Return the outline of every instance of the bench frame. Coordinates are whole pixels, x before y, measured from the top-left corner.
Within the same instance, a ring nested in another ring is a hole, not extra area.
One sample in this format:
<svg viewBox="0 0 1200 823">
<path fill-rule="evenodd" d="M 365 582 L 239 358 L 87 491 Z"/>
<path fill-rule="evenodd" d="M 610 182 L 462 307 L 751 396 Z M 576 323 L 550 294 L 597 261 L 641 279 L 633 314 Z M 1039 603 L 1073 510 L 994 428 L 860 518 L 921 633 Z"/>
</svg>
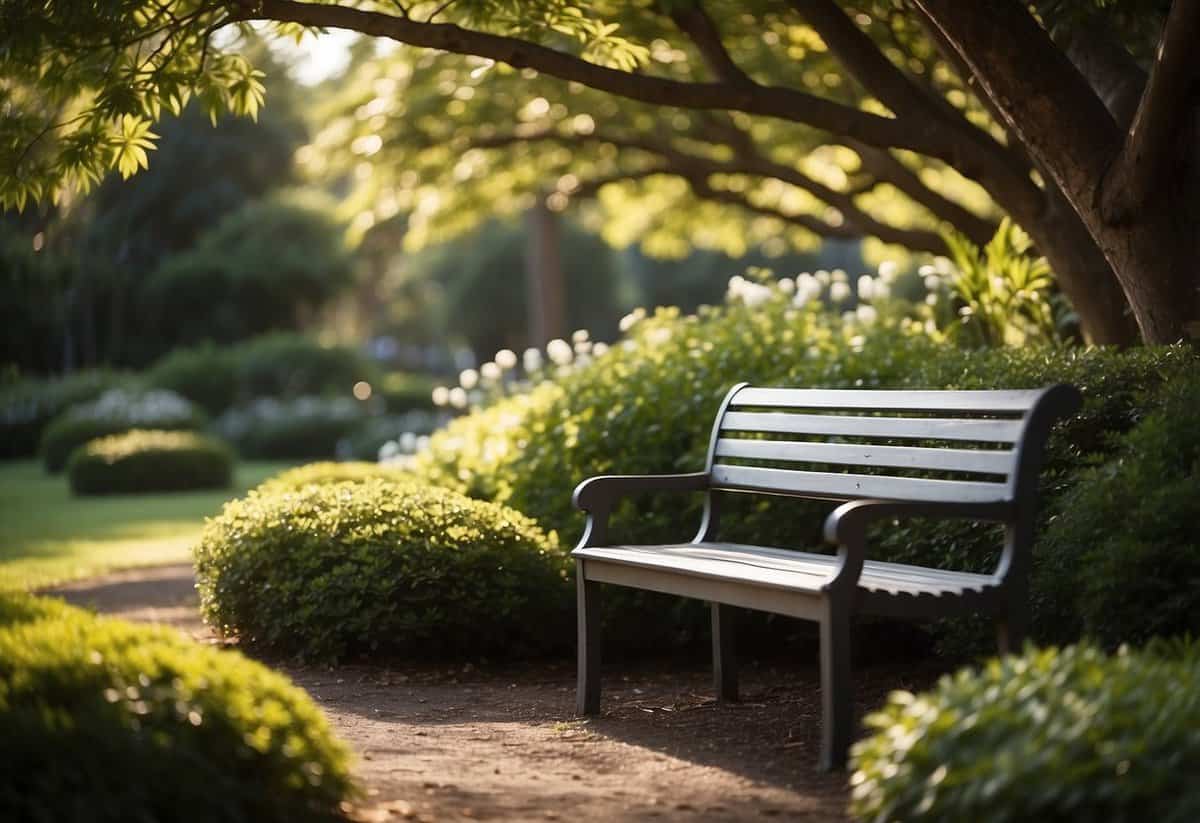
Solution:
<svg viewBox="0 0 1200 823">
<path fill-rule="evenodd" d="M 703 599 L 711 603 L 714 688 L 720 700 L 737 700 L 735 626 L 737 608 L 750 608 L 817 621 L 820 628 L 820 668 L 823 720 L 820 769 L 843 769 L 854 730 L 850 658 L 852 619 L 860 613 L 921 620 L 965 613 L 981 613 L 995 619 L 1000 652 L 1015 651 L 1025 638 L 1028 610 L 1028 574 L 1037 503 L 1037 484 L 1045 442 L 1055 421 L 1078 410 L 1082 398 L 1072 386 L 1058 385 L 1035 392 L 974 392 L 796 391 L 798 395 L 821 397 L 825 407 L 844 408 L 832 402 L 844 397 L 850 408 L 870 410 L 872 397 L 878 397 L 881 409 L 909 408 L 930 411 L 1004 408 L 1021 412 L 1019 436 L 1011 437 L 1013 468 L 993 499 L 969 501 L 867 497 L 721 482 L 723 475 L 714 469 L 723 421 L 738 392 L 773 392 L 737 384 L 726 394 L 715 419 L 704 472 L 682 474 L 592 477 L 577 486 L 572 501 L 588 515 L 584 534 L 572 553 L 576 560 L 578 638 L 577 712 L 591 716 L 600 713 L 601 584 L 614 584 Z M 716 579 L 657 564 L 650 568 L 608 557 L 589 557 L 588 549 L 608 546 L 608 518 L 621 497 L 663 491 L 705 493 L 704 514 L 692 545 L 715 541 L 719 524 L 721 492 L 758 492 L 841 502 L 824 522 L 824 538 L 838 548 L 832 576 L 816 590 L 770 588 L 726 575 Z M 859 587 L 867 553 L 867 527 L 876 520 L 912 517 L 957 518 L 1004 524 L 1005 538 L 1001 557 L 986 589 L 958 594 L 913 597 Z M 819 479 L 842 476 L 808 474 Z M 1017 397 L 1028 406 L 1016 409 Z M 957 451 L 958 460 L 973 459 Z"/>
</svg>

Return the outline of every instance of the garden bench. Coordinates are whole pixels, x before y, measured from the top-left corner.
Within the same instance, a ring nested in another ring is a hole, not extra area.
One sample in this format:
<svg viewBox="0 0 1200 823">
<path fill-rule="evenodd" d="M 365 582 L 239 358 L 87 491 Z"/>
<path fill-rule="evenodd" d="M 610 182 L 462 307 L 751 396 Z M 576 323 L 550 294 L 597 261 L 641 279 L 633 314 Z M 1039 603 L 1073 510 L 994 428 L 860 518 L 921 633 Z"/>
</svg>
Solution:
<svg viewBox="0 0 1200 823">
<path fill-rule="evenodd" d="M 727 393 L 715 418 L 704 471 L 687 474 L 591 477 L 576 488 L 573 503 L 588 514 L 585 532 L 572 554 L 576 562 L 578 609 L 578 713 L 597 714 L 600 706 L 600 584 L 613 584 L 707 600 L 711 603 L 714 683 L 719 700 L 737 700 L 737 679 L 732 622 L 737 608 L 748 608 L 815 621 L 820 625 L 820 667 L 823 721 L 820 768 L 843 769 L 853 730 L 850 660 L 851 620 L 859 614 L 917 619 L 978 612 L 995 618 L 1001 652 L 1013 651 L 1022 641 L 1027 621 L 1027 580 L 1043 446 L 1054 421 L 1079 409 L 1080 394 L 1065 384 L 1039 390 L 999 391 L 818 390 L 751 387 L 741 383 Z M 868 560 L 867 525 L 909 517 L 967 519 L 1005 525 L 1005 537 L 999 563 L 990 575 Z M 839 502 L 823 523 L 825 539 L 836 547 L 836 555 L 718 541 L 720 501 L 724 492 L 752 492 Z M 652 491 L 704 492 L 704 515 L 691 542 L 659 545 L 612 545 L 607 536 L 609 516 L 620 497 Z"/>
</svg>

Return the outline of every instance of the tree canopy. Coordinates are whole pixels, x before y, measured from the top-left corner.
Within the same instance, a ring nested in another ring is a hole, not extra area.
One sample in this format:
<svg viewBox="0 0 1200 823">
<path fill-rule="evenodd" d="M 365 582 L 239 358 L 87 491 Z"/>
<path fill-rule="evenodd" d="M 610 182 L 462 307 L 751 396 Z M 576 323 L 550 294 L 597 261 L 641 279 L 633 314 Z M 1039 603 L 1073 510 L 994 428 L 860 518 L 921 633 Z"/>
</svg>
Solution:
<svg viewBox="0 0 1200 823">
<path fill-rule="evenodd" d="M 289 36 L 309 27 L 346 28 L 430 52 L 397 53 L 366 67 L 372 83 L 341 101 L 347 125 L 319 136 L 315 154 L 378 180 L 363 191 L 372 211 L 411 210 L 415 227 L 466 220 L 479 202 L 512 209 L 538 195 L 557 208 L 582 195 L 599 193 L 614 240 L 643 232 L 667 249 L 674 237 L 703 242 L 705 232 L 750 243 L 781 235 L 801 247 L 817 236 L 869 236 L 927 251 L 945 248 L 938 230 L 948 224 L 979 240 L 1002 211 L 1020 223 L 1051 264 L 1092 340 L 1128 343 L 1136 321 L 1145 340 L 1175 340 L 1190 333 L 1198 315 L 1196 218 L 1200 203 L 1196 124 L 1197 63 L 1186 51 L 1200 36 L 1200 1 L 1127 0 L 960 3 L 952 0 L 789 0 L 742 3 L 690 0 L 570 5 L 562 0 L 462 0 L 434 3 L 268 0 L 54 0 L 36 7 L 5 0 L 0 59 L 0 102 L 8 115 L 0 127 L 1 201 L 9 207 L 92 184 L 107 167 L 129 175 L 146 164 L 156 119 L 197 95 L 206 108 L 254 115 L 262 101 L 261 82 L 248 60 L 228 49 L 227 28 L 265 20 Z M 395 159 L 363 165 L 385 150 Z"/>
</svg>

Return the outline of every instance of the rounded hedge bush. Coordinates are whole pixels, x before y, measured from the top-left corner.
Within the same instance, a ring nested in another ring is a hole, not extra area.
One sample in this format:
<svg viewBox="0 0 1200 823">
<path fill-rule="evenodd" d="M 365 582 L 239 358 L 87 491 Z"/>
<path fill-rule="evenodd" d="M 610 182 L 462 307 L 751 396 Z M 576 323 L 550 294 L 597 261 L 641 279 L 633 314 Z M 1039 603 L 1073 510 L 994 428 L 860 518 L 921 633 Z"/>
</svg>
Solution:
<svg viewBox="0 0 1200 823">
<path fill-rule="evenodd" d="M 332 461 L 321 461 L 288 469 L 268 479 L 258 486 L 256 491 L 263 494 L 291 491 L 296 491 L 306 486 L 315 484 L 319 485 L 341 482 L 363 482 L 374 479 L 380 479 L 395 482 L 418 482 L 402 470 L 385 464 L 361 461 L 336 462 Z"/>
<path fill-rule="evenodd" d="M 197 430 L 204 426 L 206 419 L 202 412 L 186 400 L 173 392 L 162 390 L 135 392 L 115 389 L 107 392 L 91 403 L 75 406 L 67 410 L 48 425 L 42 435 L 40 451 L 47 471 L 55 473 L 64 469 L 71 454 L 76 448 L 94 439 L 139 428 L 175 430 Z"/>
<path fill-rule="evenodd" d="M 345 748 L 335 739 L 317 706 L 284 677 L 234 652 L 194 644 L 172 630 L 137 626 L 22 594 L 0 593 L 0 809 L 0 819 L 38 821 L 314 821 L 339 819 L 339 805 L 353 792 Z"/>
<path fill-rule="evenodd" d="M 211 342 L 196 347 L 176 349 L 156 361 L 145 376 L 148 386 L 173 391 L 201 407 L 210 415 L 219 415 L 234 404 L 239 393 L 236 351 L 229 347 L 216 347 Z"/>
<path fill-rule="evenodd" d="M 104 370 L 88 370 L 57 378 L 24 378 L 0 389 L 0 458 L 22 458 L 37 455 L 44 428 L 55 418 L 71 406 L 92 401 L 108 390 L 130 382 L 130 376 Z"/>
<path fill-rule="evenodd" d="M 966 669 L 944 678 L 927 694 L 893 693 L 884 709 L 865 721 L 876 733 L 853 746 L 852 814 L 869 821 L 976 821 L 983 823 L 1098 820 L 1186 822 L 1200 818 L 1200 672 L 1200 656 L 1195 648 L 1170 656 L 1124 651 L 1109 658 L 1092 646 L 1028 651 L 1022 656 L 990 661 L 981 671 Z"/>
<path fill-rule="evenodd" d="M 438 488 L 380 479 L 303 486 L 297 491 L 252 491 L 248 497 L 228 503 L 221 514 L 207 523 L 195 555 L 201 606 L 207 620 L 225 635 L 237 635 L 246 645 L 306 658 L 335 659 L 368 653 L 426 658 L 503 657 L 535 654 L 566 646 L 573 626 L 563 553 L 553 535 L 546 535 L 533 521 L 515 511 Z"/>
<path fill-rule="evenodd" d="M 360 403 L 348 397 L 304 396 L 290 400 L 261 397 L 247 406 L 228 410 L 216 423 L 217 430 L 234 445 L 242 456 L 253 459 L 312 459 L 331 458 L 337 455 L 339 443 L 352 434 L 362 423 L 365 415 Z"/>
<path fill-rule="evenodd" d="M 232 481 L 234 458 L 232 451 L 219 440 L 190 431 L 136 430 L 95 439 L 76 449 L 69 458 L 67 470 L 70 487 L 75 494 L 86 495 L 180 491 L 198 489 L 228 488 Z"/>
</svg>

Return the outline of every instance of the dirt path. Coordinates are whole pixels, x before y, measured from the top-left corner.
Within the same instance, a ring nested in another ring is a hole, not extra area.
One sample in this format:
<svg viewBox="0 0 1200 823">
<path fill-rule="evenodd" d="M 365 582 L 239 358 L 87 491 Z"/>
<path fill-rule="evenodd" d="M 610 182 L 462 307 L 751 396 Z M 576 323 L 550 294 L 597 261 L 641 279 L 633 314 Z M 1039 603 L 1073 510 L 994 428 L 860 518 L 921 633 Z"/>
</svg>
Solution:
<svg viewBox="0 0 1200 823">
<path fill-rule="evenodd" d="M 749 667 L 743 676 L 743 703 L 719 706 L 711 699 L 707 671 L 662 666 L 627 668 L 606 673 L 603 716 L 586 722 L 575 718 L 573 669 L 566 662 L 480 670 L 473 667 L 280 667 L 323 706 L 336 730 L 358 753 L 357 773 L 368 793 L 355 815 L 362 820 L 634 820 L 651 819 L 728 821 L 778 817 L 814 821 L 844 820 L 846 775 L 821 775 L 814 769 L 819 741 L 819 697 L 815 667 Z M 191 567 L 182 565 L 123 572 L 55 589 L 68 601 L 129 619 L 170 624 L 201 641 L 217 642 L 198 617 Z M 913 678 L 898 669 L 874 669 L 860 682 L 861 710 L 879 704 L 887 690 L 926 686 L 935 673 L 926 671 Z"/>
</svg>

